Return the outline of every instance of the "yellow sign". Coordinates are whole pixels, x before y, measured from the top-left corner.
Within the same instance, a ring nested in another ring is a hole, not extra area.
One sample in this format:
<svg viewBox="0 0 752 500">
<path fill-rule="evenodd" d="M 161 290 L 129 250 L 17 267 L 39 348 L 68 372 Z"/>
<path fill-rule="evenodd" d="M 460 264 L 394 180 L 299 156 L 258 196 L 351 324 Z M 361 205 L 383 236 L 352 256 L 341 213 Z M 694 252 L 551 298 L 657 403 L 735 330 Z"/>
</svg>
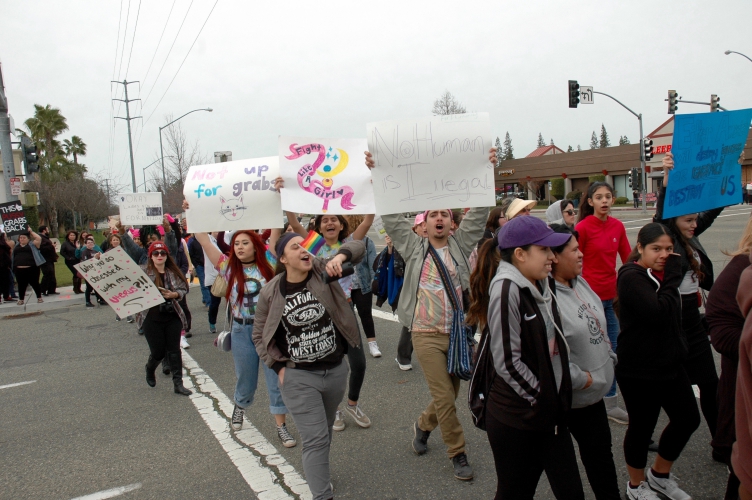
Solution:
<svg viewBox="0 0 752 500">
<path fill-rule="evenodd" d="M 515 169 L 507 169 L 503 170 L 498 170 L 498 172 L 499 176 L 506 177 L 513 175 L 515 173 Z"/>
</svg>

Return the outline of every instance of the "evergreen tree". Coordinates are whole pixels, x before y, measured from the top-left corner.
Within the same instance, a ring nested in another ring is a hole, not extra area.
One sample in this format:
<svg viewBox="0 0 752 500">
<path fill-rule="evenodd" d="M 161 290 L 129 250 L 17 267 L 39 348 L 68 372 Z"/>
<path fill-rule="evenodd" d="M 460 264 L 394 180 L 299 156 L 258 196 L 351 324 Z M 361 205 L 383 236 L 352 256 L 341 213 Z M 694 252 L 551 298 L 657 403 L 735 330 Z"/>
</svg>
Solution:
<svg viewBox="0 0 752 500">
<path fill-rule="evenodd" d="M 622 145 L 628 145 L 631 143 L 626 135 L 624 136 L 620 136 L 619 143 L 620 147 Z"/>
<path fill-rule="evenodd" d="M 572 152 L 573 150 L 572 146 L 570 145 L 569 144 L 567 151 L 568 152 Z"/>
<path fill-rule="evenodd" d="M 590 149 L 597 149 L 599 146 L 597 137 L 595 131 L 593 131 L 592 134 L 590 144 Z"/>
<path fill-rule="evenodd" d="M 548 145 L 553 146 L 554 144 L 554 140 L 552 139 L 550 139 L 550 144 Z"/>
<path fill-rule="evenodd" d="M 537 144 L 537 147 L 545 147 L 546 145 L 543 138 L 541 133 L 539 133 Z"/>
<path fill-rule="evenodd" d="M 496 150 L 496 154 L 497 166 L 501 165 L 501 161 L 504 159 L 503 156 L 503 150 L 500 139 L 497 135 L 497 137 L 495 143 Z"/>
<path fill-rule="evenodd" d="M 509 134 L 507 131 L 505 138 L 504 144 L 503 159 L 508 160 L 514 159 L 513 148 L 511 139 Z"/>
<path fill-rule="evenodd" d="M 605 126 L 602 123 L 602 127 L 601 129 L 599 147 L 602 148 L 610 147 L 611 146 Z"/>
</svg>

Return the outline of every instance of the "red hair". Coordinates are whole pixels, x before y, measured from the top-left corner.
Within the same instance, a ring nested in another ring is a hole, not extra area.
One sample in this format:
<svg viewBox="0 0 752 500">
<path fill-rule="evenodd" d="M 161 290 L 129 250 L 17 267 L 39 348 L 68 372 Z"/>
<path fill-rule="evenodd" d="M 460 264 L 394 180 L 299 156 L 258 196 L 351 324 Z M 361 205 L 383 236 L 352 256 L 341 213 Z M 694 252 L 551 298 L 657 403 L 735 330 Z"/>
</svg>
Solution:
<svg viewBox="0 0 752 500">
<path fill-rule="evenodd" d="M 260 272 L 267 282 L 271 280 L 274 276 L 274 271 L 272 267 L 266 259 L 266 247 L 262 239 L 256 232 L 248 230 L 242 230 L 234 233 L 230 243 L 230 254 L 227 269 L 230 270 L 225 299 L 229 302 L 233 286 L 237 289 L 238 300 L 241 301 L 244 294 L 245 281 L 242 262 L 237 257 L 234 251 L 234 245 L 236 240 L 239 235 L 244 234 L 248 236 L 255 250 L 255 262 Z"/>
</svg>

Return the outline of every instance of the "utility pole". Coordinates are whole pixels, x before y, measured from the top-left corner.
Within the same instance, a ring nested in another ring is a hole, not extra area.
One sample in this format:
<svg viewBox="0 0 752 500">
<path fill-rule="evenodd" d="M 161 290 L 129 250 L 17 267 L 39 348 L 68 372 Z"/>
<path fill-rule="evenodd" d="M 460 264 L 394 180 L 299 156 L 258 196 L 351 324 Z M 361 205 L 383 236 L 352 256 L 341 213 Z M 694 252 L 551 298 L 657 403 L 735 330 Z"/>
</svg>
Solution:
<svg viewBox="0 0 752 500">
<path fill-rule="evenodd" d="M 125 99 L 112 99 L 119 101 L 124 102 L 126 106 L 126 117 L 114 117 L 117 119 L 121 119 L 126 120 L 127 124 L 129 147 L 132 178 L 132 184 L 133 192 L 136 193 L 136 184 L 134 160 L 132 142 L 130 121 L 134 119 L 142 118 L 141 116 L 135 117 L 131 117 L 129 111 L 129 103 L 140 99 L 128 100 L 128 85 L 134 83 L 138 83 L 138 81 L 133 81 L 129 82 L 124 79 L 122 82 L 114 81 L 110 81 L 113 83 L 122 84 L 124 87 L 124 93 Z"/>
<path fill-rule="evenodd" d="M 109 179 L 104 179 L 106 184 L 107 191 L 108 209 L 111 202 L 110 192 L 109 183 Z"/>
<path fill-rule="evenodd" d="M 10 134 L 10 122 L 8 114 L 8 108 L 7 99 L 4 92 L 4 86 L 2 74 L 2 68 L 0 65 L 0 152 L 2 160 L 3 172 L 3 176 L 7 201 L 17 201 L 18 197 L 11 194 L 10 180 L 15 174 L 15 169 L 14 165 Z"/>
</svg>

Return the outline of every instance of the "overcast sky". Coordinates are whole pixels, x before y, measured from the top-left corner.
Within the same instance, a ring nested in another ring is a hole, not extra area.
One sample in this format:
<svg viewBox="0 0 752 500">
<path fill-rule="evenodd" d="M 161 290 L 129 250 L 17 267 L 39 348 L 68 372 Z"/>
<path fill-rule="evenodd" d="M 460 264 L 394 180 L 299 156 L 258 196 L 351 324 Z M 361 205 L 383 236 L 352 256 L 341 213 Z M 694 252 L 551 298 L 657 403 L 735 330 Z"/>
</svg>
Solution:
<svg viewBox="0 0 752 500">
<path fill-rule="evenodd" d="M 429 116 L 433 101 L 448 88 L 468 110 L 490 112 L 493 137 L 510 133 L 516 157 L 523 157 L 535 148 L 538 132 L 566 151 L 567 145 L 588 147 L 591 133 L 604 123 L 614 146 L 621 134 L 636 142 L 639 136 L 638 120 L 614 102 L 596 94 L 594 105 L 568 109 L 566 87 L 569 78 L 614 96 L 644 116 L 645 135 L 667 120 L 666 90 L 675 89 L 686 99 L 708 102 L 711 92 L 721 96 L 720 105 L 732 109 L 752 107 L 752 61 L 723 52 L 729 48 L 752 56 L 752 1 L 703 1 L 478 1 L 256 2 L 217 0 L 41 0 L 3 3 L 0 56 L 11 113 L 18 127 L 33 114 L 33 104 L 52 104 L 67 117 L 70 130 L 59 139 L 78 134 L 88 145 L 89 155 L 83 160 L 91 172 L 107 174 L 119 183 L 130 184 L 126 123 L 111 116 L 125 116 L 125 109 L 109 99 L 122 97 L 122 85 L 111 85 L 109 80 L 141 80 L 129 88 L 130 97 L 143 99 L 130 110 L 144 119 L 132 121 L 137 180 L 141 182 L 143 168 L 159 156 L 158 125 L 195 108 L 212 107 L 213 113 L 197 112 L 179 121 L 190 140 L 198 140 L 205 154 L 227 149 L 238 159 L 276 155 L 277 136 L 365 137 L 366 122 Z M 708 107 L 684 104 L 678 108 L 681 113 L 708 111 Z"/>
</svg>

